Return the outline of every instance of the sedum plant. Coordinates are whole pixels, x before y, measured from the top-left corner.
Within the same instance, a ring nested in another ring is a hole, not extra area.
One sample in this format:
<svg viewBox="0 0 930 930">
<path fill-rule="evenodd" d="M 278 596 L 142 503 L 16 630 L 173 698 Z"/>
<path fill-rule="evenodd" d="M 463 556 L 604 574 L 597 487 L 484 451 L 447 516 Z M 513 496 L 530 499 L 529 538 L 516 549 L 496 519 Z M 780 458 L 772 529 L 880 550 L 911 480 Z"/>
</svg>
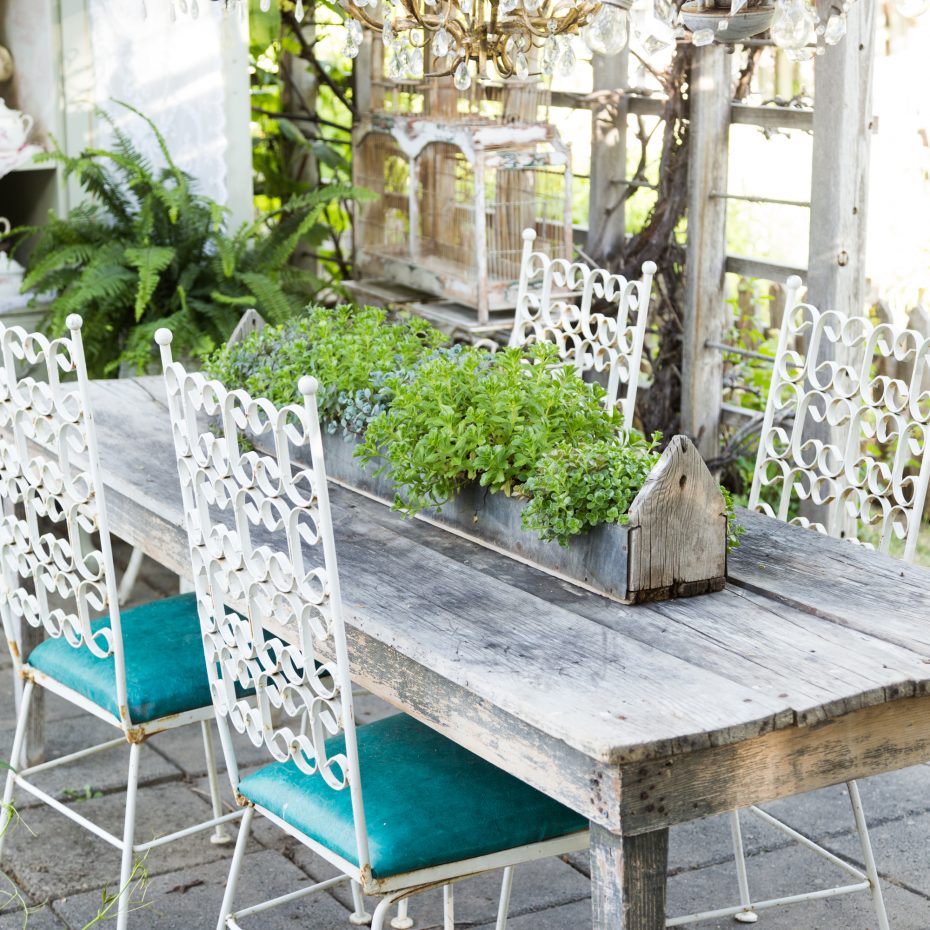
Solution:
<svg viewBox="0 0 930 930">
<path fill-rule="evenodd" d="M 388 410 L 370 421 L 359 456 L 366 462 L 381 461 L 403 495 L 397 505 L 408 512 L 445 503 L 468 481 L 476 480 L 492 492 L 517 493 L 535 471 L 541 458 L 560 443 L 581 444 L 615 437 L 621 425 L 620 413 L 606 411 L 601 404 L 602 388 L 583 381 L 573 367 L 552 367 L 557 358 L 554 346 L 541 344 L 525 350 L 516 347 L 492 354 L 481 348 L 467 347 L 422 363 L 411 378 L 396 377 L 388 383 L 393 393 Z"/>
<path fill-rule="evenodd" d="M 561 443 L 541 458 L 535 472 L 526 481 L 523 491 L 529 499 L 521 515 L 525 529 L 536 531 L 543 540 L 555 540 L 566 547 L 571 537 L 600 524 L 626 522 L 629 508 L 660 456 L 658 433 L 649 441 L 634 434 L 579 444 Z"/>
<path fill-rule="evenodd" d="M 83 332 L 88 365 L 92 378 L 115 373 L 123 365 L 141 372 L 152 357 L 154 331 L 162 325 L 172 328 L 179 351 L 189 356 L 203 356 L 226 340 L 245 308 L 254 307 L 269 321 L 282 322 L 298 313 L 322 283 L 312 272 L 288 264 L 300 242 L 314 231 L 322 208 L 331 200 L 353 193 L 349 187 L 333 186 L 291 198 L 283 207 L 229 234 L 224 230 L 225 208 L 196 191 L 194 180 L 175 165 L 163 137 L 151 120 L 122 103 L 142 118 L 156 138 L 166 165 L 156 170 L 105 112 L 100 115 L 114 128 L 113 150 L 89 149 L 72 158 L 58 146 L 42 158 L 60 163 L 66 177 L 74 177 L 90 198 L 61 218 L 51 213 L 47 225 L 15 229 L 10 235 L 36 239 L 22 287 L 54 295 L 45 326 L 54 336 L 63 332 L 68 314 L 79 313 L 90 323 Z"/>
<path fill-rule="evenodd" d="M 320 381 L 319 411 L 327 430 L 362 437 L 356 456 L 389 475 L 398 489 L 395 506 L 407 514 L 446 503 L 469 482 L 527 500 L 522 516 L 524 528 L 563 545 L 594 525 L 625 522 L 631 504 L 659 457 L 657 434 L 650 441 L 623 426 L 620 412 L 603 407 L 604 389 L 581 378 L 574 367 L 559 364 L 555 346 L 544 344 L 492 352 L 474 346 L 444 346 L 442 335 L 419 318 L 397 320 L 379 309 L 346 307 L 310 309 L 305 316 L 282 327 L 267 327 L 239 344 L 216 352 L 206 363 L 208 375 L 281 404 L 297 400 L 295 387 L 301 375 L 312 374 Z M 731 520 L 731 542 L 739 535 Z"/>
<path fill-rule="evenodd" d="M 346 306 L 334 308 L 311 307 L 299 318 L 281 327 L 265 327 L 236 345 L 222 348 L 206 360 L 205 373 L 230 386 L 246 388 L 252 394 L 265 397 L 280 405 L 299 400 L 296 386 L 301 376 L 308 374 L 317 378 L 321 385 L 317 400 L 321 418 L 333 433 L 340 424 L 349 432 L 363 433 L 367 419 L 381 411 L 375 396 L 387 379 L 385 373 L 408 369 L 445 341 L 441 333 L 419 318 L 396 319 L 379 308 Z"/>
</svg>

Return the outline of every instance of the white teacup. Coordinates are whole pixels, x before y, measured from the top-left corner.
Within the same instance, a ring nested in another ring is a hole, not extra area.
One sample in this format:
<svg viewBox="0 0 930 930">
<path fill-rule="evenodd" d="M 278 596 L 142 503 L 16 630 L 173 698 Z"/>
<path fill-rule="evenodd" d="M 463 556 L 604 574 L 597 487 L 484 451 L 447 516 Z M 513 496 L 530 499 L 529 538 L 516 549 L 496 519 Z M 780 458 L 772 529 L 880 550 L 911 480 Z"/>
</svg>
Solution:
<svg viewBox="0 0 930 930">
<path fill-rule="evenodd" d="M 34 123 L 33 117 L 20 111 L 11 109 L 0 101 L 0 151 L 16 151 L 22 148 L 26 143 Z"/>
</svg>

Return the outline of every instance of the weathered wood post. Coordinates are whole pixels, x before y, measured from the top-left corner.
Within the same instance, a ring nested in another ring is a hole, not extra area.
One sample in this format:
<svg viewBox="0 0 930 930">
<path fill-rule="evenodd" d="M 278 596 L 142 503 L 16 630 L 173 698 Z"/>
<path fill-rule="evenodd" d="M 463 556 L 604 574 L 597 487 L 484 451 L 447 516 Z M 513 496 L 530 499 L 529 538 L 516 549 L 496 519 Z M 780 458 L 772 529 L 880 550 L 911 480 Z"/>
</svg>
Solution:
<svg viewBox="0 0 930 930">
<path fill-rule="evenodd" d="M 865 312 L 865 264 L 869 163 L 873 124 L 872 101 L 872 81 L 874 66 L 875 0 L 860 0 L 848 10 L 848 32 L 844 39 L 817 58 L 815 74 L 810 230 L 806 301 L 823 311 L 835 310 L 850 316 Z M 805 427 L 805 439 L 817 438 L 826 443 L 844 445 L 845 429 L 812 423 Z M 804 517 L 829 525 L 844 518 L 839 508 L 813 505 L 805 500 L 801 507 Z M 833 358 L 834 346 L 825 345 L 817 363 Z M 820 3 L 822 17 L 829 16 L 829 4 Z"/>
<path fill-rule="evenodd" d="M 872 77 L 874 68 L 875 14 L 874 0 L 860 0 L 848 10 L 848 33 L 838 45 L 830 47 L 816 61 L 808 280 L 808 300 L 822 310 L 836 310 L 849 315 L 861 314 L 864 310 L 865 284 L 866 218 L 871 137 L 873 126 L 872 99 Z M 828 15 L 829 3 L 820 14 Z"/>
<path fill-rule="evenodd" d="M 689 141 L 689 185 L 682 386 L 682 431 L 691 436 L 704 458 L 712 458 L 717 454 L 722 385 L 723 356 L 718 350 L 707 345 L 722 342 L 725 317 L 724 277 L 726 260 L 726 209 L 727 169 L 731 102 L 730 59 L 724 47 L 716 44 L 694 49 L 689 98 L 690 118 Z"/>
<path fill-rule="evenodd" d="M 592 141 L 587 252 L 596 262 L 610 268 L 619 267 L 622 262 L 625 242 L 625 215 L 627 135 L 628 104 L 625 96 L 628 78 L 629 47 L 614 56 L 593 55 L 592 59 L 595 102 L 592 106 Z"/>
</svg>

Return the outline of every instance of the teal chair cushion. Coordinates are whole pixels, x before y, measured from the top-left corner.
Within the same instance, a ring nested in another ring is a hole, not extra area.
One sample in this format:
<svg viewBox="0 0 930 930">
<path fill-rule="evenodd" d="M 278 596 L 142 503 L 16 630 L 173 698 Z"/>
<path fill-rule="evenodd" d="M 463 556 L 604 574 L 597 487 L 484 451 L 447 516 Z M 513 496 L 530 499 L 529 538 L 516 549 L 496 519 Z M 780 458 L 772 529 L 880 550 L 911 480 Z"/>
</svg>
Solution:
<svg viewBox="0 0 930 930">
<path fill-rule="evenodd" d="M 121 616 L 126 672 L 129 713 L 133 723 L 143 723 L 183 712 L 210 706 L 211 700 L 195 595 L 186 594 L 152 602 L 122 612 Z M 113 658 L 99 659 L 84 647 L 74 648 L 61 638 L 45 640 L 32 650 L 28 658 L 29 665 L 73 690 L 118 717 L 114 662 Z"/>
<path fill-rule="evenodd" d="M 584 818 L 403 713 L 357 728 L 361 776 L 373 876 L 380 879 L 420 869 L 485 855 L 582 831 L 589 826 Z M 241 795 L 350 862 L 358 864 L 349 788 L 333 791 L 319 775 L 307 776 L 292 762 L 271 764 L 242 779 L 238 788 Z M 343 752 L 344 738 L 340 735 L 327 741 L 329 754 Z"/>
</svg>

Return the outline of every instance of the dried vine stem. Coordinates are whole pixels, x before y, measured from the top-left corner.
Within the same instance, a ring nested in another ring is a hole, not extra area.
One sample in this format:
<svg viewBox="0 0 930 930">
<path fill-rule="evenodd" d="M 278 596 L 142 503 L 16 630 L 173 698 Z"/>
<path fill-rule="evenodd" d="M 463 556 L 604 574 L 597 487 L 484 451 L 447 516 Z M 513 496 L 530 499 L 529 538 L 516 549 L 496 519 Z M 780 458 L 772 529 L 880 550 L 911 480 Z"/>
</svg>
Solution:
<svg viewBox="0 0 930 930">
<path fill-rule="evenodd" d="M 686 252 L 678 236 L 687 212 L 689 145 L 688 97 L 692 58 L 692 46 L 682 43 L 665 72 L 652 71 L 667 97 L 658 124 L 663 131 L 656 200 L 644 226 L 620 248 L 610 243 L 589 243 L 588 251 L 612 270 L 618 270 L 628 277 L 637 278 L 643 261 L 654 260 L 660 268 L 654 283 L 651 333 L 644 352 L 652 371 L 653 382 L 649 390 L 641 392 L 637 407 L 641 427 L 648 433 L 658 430 L 670 437 L 680 430 L 681 378 L 683 353 L 684 275 Z M 735 88 L 734 99 L 741 100 L 747 96 L 761 49 L 749 49 Z M 647 132 L 641 119 L 637 127 L 636 138 L 641 148 L 639 163 L 632 180 L 641 182 L 646 166 L 646 148 L 656 129 Z M 614 107 L 613 112 L 618 129 L 624 131 L 622 111 Z M 627 185 L 623 201 L 639 190 L 639 185 Z"/>
<path fill-rule="evenodd" d="M 682 318 L 684 250 L 676 234 L 685 215 L 687 203 L 688 151 L 687 86 L 692 56 L 690 45 L 681 45 L 668 70 L 658 75 L 666 95 L 661 121 L 663 133 L 656 201 L 645 224 L 625 245 L 621 271 L 628 276 L 636 276 L 644 260 L 654 260 L 660 268 L 653 289 L 652 332 L 644 353 L 652 369 L 653 381 L 651 388 L 642 394 L 637 408 L 642 427 L 647 433 L 658 430 L 670 437 L 677 432 L 680 414 L 682 352 Z M 636 189 L 628 187 L 627 196 Z"/>
</svg>

